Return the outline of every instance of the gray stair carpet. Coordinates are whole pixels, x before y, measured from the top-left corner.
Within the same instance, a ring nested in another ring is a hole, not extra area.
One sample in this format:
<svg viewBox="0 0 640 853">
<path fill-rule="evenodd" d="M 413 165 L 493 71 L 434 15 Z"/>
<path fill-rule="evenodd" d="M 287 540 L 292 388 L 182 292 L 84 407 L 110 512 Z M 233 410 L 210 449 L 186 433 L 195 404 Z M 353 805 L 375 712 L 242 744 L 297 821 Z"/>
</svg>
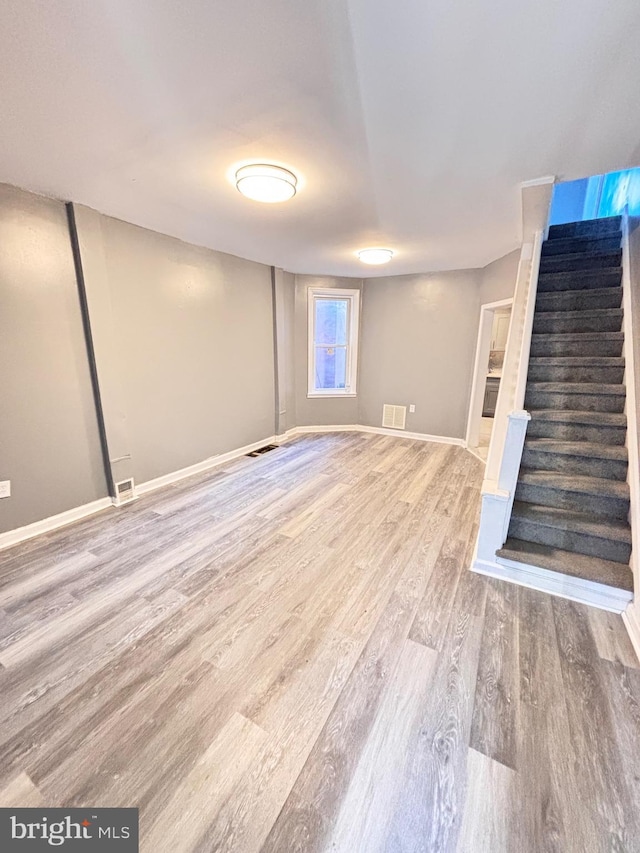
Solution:
<svg viewBox="0 0 640 853">
<path fill-rule="evenodd" d="M 536 301 L 525 403 L 530 416 L 507 540 L 496 556 L 624 590 L 632 590 L 632 574 L 629 565 L 632 544 L 629 522 L 624 371 L 620 216 L 551 227 L 543 245 Z"/>
</svg>

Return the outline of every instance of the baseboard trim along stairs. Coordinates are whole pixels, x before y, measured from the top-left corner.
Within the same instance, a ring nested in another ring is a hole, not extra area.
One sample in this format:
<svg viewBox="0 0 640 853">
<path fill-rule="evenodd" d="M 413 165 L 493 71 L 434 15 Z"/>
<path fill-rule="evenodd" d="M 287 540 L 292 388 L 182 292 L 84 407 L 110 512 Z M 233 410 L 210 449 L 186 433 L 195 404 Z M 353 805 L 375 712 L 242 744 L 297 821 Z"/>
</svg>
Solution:
<svg viewBox="0 0 640 853">
<path fill-rule="evenodd" d="M 630 593 L 605 584 L 591 581 L 582 578 L 569 576 L 558 571 L 547 569 L 503 556 L 491 562 L 475 559 L 473 568 L 474 572 L 534 589 L 574 601 L 623 615 L 632 597 Z"/>
<path fill-rule="evenodd" d="M 627 428 L 622 295 L 621 217 L 552 226 L 542 249 L 535 308 L 524 407 L 530 415 L 506 541 L 493 562 L 475 560 L 474 570 L 621 613 L 633 597 L 633 577 L 631 567 L 630 493 L 627 480 L 628 454 L 625 444 Z"/>
</svg>

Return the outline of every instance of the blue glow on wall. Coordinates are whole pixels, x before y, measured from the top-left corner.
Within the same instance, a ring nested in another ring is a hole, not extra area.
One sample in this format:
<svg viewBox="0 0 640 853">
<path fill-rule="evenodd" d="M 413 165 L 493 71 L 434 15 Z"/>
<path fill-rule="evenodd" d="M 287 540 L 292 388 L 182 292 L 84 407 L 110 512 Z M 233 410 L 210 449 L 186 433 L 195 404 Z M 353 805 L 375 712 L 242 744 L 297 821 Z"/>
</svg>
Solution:
<svg viewBox="0 0 640 853">
<path fill-rule="evenodd" d="M 623 212 L 625 205 L 629 206 L 629 215 L 640 216 L 640 167 L 557 184 L 554 188 L 550 218 L 550 225 L 619 215 Z"/>
</svg>

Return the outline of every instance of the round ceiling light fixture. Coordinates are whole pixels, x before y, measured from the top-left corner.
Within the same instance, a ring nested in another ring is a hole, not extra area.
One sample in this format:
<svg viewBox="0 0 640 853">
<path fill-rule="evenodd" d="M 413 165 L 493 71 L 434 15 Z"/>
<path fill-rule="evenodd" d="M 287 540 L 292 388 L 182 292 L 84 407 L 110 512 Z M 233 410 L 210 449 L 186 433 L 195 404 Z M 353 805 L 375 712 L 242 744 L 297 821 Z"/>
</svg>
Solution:
<svg viewBox="0 0 640 853">
<path fill-rule="evenodd" d="M 236 187 L 246 198 L 265 203 L 279 203 L 290 199 L 296 194 L 297 178 L 293 173 L 286 169 L 278 166 L 267 164 L 251 164 L 242 167 L 236 171 L 235 176 Z"/>
<path fill-rule="evenodd" d="M 357 255 L 360 261 L 366 264 L 373 265 L 380 265 L 388 263 L 393 258 L 394 254 L 393 250 L 386 248 L 368 248 L 357 251 Z"/>
</svg>

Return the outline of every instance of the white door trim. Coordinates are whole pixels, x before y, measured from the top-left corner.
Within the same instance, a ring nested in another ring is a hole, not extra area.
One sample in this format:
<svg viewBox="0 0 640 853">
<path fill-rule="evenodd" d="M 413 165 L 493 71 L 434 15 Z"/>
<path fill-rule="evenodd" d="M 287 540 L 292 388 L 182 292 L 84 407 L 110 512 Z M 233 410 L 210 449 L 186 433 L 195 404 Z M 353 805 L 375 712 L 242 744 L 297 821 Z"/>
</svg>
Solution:
<svg viewBox="0 0 640 853">
<path fill-rule="evenodd" d="M 486 379 L 486 369 L 488 361 L 491 341 L 491 334 L 494 314 L 496 309 L 508 307 L 513 305 L 513 298 L 481 304 L 474 368 L 468 415 L 466 434 L 466 442 L 468 447 L 477 447 Z"/>
</svg>

